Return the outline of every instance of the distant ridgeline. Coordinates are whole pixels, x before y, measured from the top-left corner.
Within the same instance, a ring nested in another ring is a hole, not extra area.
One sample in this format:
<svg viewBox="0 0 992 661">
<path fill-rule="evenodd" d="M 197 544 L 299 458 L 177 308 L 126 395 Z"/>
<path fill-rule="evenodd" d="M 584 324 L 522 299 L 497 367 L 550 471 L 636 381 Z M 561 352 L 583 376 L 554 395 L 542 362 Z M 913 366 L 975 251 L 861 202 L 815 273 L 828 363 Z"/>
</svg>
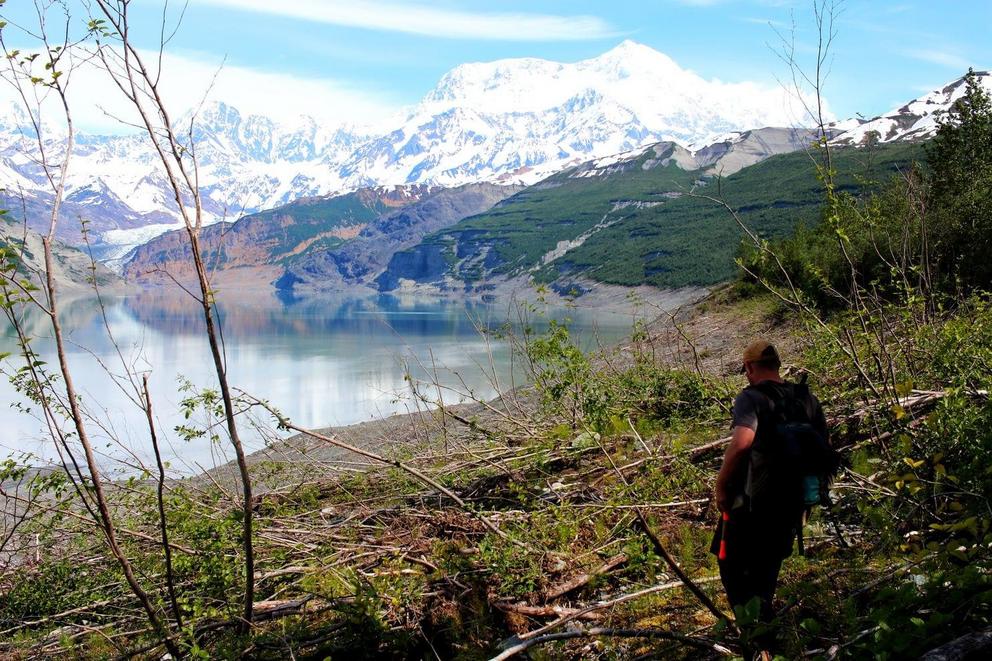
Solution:
<svg viewBox="0 0 992 661">
<path fill-rule="evenodd" d="M 772 238 L 800 221 L 814 222 L 818 187 L 806 149 L 814 137 L 809 129 L 780 128 L 792 122 L 786 92 L 705 80 L 655 50 L 628 40 L 598 57 L 571 64 L 524 58 L 461 65 L 449 72 L 414 106 L 377 127 L 344 127 L 304 117 L 288 122 L 243 112 L 219 100 L 178 121 L 195 141 L 203 229 L 202 245 L 222 286 L 269 287 L 294 292 L 359 289 L 486 292 L 510 278 L 514 286 L 531 279 L 568 291 L 588 281 L 665 286 L 710 284 L 730 277 L 740 230 L 719 205 L 686 195 L 692 190 L 725 199 L 757 231 Z M 56 238 L 74 247 L 86 249 L 134 282 L 182 280 L 190 276 L 183 233 L 181 214 L 150 142 L 135 135 L 102 135 L 78 134 L 71 175 L 67 181 Z M 879 182 L 921 153 L 911 146 L 933 137 L 941 114 L 965 93 L 963 77 L 871 120 L 849 119 L 828 127 L 845 187 Z M 34 231 L 47 232 L 54 198 L 50 183 L 37 168 L 40 148 L 58 154 L 61 139 L 56 131 L 35 144 L 30 117 L 13 106 L 0 108 L 0 208 Z M 992 75 L 976 72 L 983 86 L 992 91 Z"/>
<path fill-rule="evenodd" d="M 205 229 L 207 261 L 232 282 L 255 273 L 281 290 L 295 292 L 338 291 L 356 287 L 386 292 L 412 288 L 485 293 L 504 279 L 523 276 L 548 284 L 561 293 L 582 293 L 581 279 L 630 286 L 646 284 L 665 288 L 719 283 L 735 275 L 734 259 L 743 235 L 724 207 L 689 193 L 723 197 L 755 233 L 770 238 L 786 235 L 798 223 L 816 224 L 823 192 L 812 160 L 817 154 L 798 147 L 810 134 L 781 129 L 763 129 L 708 153 L 693 154 L 672 143 L 661 143 L 630 154 L 586 163 L 526 188 L 476 183 L 453 189 L 414 187 L 364 191 L 327 199 L 307 200 Z M 886 180 L 923 154 L 920 144 L 899 142 L 869 148 L 837 147 L 833 153 L 840 189 L 853 192 Z M 123 271 L 130 281 L 161 279 L 163 269 L 180 278 L 188 273 L 188 248 L 181 233 L 175 231 L 137 248 Z M 791 152 L 764 158 L 774 139 L 779 150 L 791 146 Z"/>
<path fill-rule="evenodd" d="M 569 65 L 528 58 L 460 65 L 394 124 L 361 130 L 322 124 L 309 117 L 285 124 L 217 102 L 181 122 L 193 122 L 204 224 L 201 243 L 219 286 L 270 287 L 293 293 L 344 290 L 484 293 L 509 280 L 515 286 L 532 280 L 562 291 L 580 291 L 586 281 L 655 286 L 708 285 L 730 277 L 742 233 L 725 209 L 690 192 L 722 198 L 758 233 L 773 238 L 800 222 L 815 223 L 819 188 L 808 147 L 815 137 L 809 129 L 782 128 L 791 118 L 767 91 L 756 96 L 734 85 L 704 80 L 644 45 L 626 42 L 599 57 Z M 81 248 L 85 220 L 87 250 L 134 282 L 167 282 L 191 278 L 179 210 L 150 145 L 135 135 L 79 135 L 55 238 Z M 965 93 L 963 77 L 872 120 L 851 119 L 829 126 L 841 185 L 849 190 L 884 182 L 895 170 L 922 156 L 918 144 L 934 136 L 940 115 Z M 36 170 L 37 151 L 25 113 L 0 108 L 0 204 L 19 225 L 46 232 L 54 197 L 48 181 Z M 982 85 L 992 91 L 989 72 L 977 72 Z M 59 136 L 45 138 L 48 148 L 58 149 Z"/>
</svg>

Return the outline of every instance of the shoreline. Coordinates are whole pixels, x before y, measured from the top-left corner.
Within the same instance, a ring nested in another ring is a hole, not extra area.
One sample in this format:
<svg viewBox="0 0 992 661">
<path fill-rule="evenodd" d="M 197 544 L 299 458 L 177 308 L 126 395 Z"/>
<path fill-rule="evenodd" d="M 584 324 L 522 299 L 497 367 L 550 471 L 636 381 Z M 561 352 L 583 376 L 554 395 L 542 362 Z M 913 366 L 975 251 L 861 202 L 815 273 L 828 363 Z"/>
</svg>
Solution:
<svg viewBox="0 0 992 661">
<path fill-rule="evenodd" d="M 298 293 L 279 290 L 270 284 L 236 279 L 229 283 L 226 278 L 217 278 L 213 281 L 219 302 L 239 302 L 247 297 L 254 304 L 302 305 L 342 300 L 388 298 L 411 303 L 459 302 L 495 305 L 516 302 L 601 311 L 611 313 L 633 314 L 643 307 L 651 307 L 659 313 L 699 302 L 718 286 L 690 286 L 674 289 L 663 289 L 648 285 L 629 286 L 608 284 L 582 278 L 571 280 L 568 286 L 576 288 L 576 296 L 560 294 L 553 285 L 538 285 L 525 276 L 503 280 L 487 289 L 439 288 L 433 285 L 418 285 L 403 287 L 390 291 L 381 291 L 363 285 L 331 290 L 304 290 Z M 172 283 L 130 283 L 107 294 L 119 298 L 132 296 L 159 295 L 165 297 L 192 298 Z"/>
</svg>

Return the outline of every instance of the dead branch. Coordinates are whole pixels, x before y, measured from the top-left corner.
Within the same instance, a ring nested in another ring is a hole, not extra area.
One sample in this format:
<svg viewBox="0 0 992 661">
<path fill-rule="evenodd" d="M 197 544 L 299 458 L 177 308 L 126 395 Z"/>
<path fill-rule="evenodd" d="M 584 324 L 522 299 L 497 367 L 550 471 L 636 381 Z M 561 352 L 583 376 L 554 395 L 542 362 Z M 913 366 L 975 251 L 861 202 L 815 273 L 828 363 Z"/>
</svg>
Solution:
<svg viewBox="0 0 992 661">
<path fill-rule="evenodd" d="M 245 581 L 241 633 L 246 633 L 252 621 L 254 597 L 253 498 L 251 479 L 243 446 L 239 433 L 223 349 L 222 328 L 213 305 L 215 293 L 210 284 L 200 245 L 200 234 L 203 224 L 203 210 L 195 148 L 187 149 L 181 143 L 159 85 L 158 75 L 150 71 L 129 33 L 128 3 L 96 0 L 95 6 L 119 37 L 119 50 L 107 47 L 98 40 L 97 52 L 111 80 L 124 95 L 141 118 L 141 123 L 163 168 L 188 237 L 200 293 L 199 297 L 214 368 L 222 400 L 228 438 L 235 452 L 242 492 L 242 540 Z M 192 199 L 192 214 L 187 208 L 184 192 Z M 120 67 L 115 66 L 109 58 L 116 58 Z M 178 653 L 170 648 L 174 657 Z"/>
<path fill-rule="evenodd" d="M 557 606 L 533 606 L 525 604 L 515 604 L 503 602 L 494 605 L 498 610 L 522 615 L 528 617 L 560 617 L 568 615 L 573 615 L 576 619 L 585 620 L 598 620 L 602 619 L 602 615 L 593 612 L 583 613 L 580 609 Z"/>
<path fill-rule="evenodd" d="M 988 658 L 992 651 L 992 629 L 987 629 L 965 635 L 930 651 L 920 657 L 921 661 L 964 661 L 971 659 Z"/>
<path fill-rule="evenodd" d="M 721 611 L 709 597 L 682 569 L 677 562 L 654 532 L 643 513 L 639 510 L 635 510 L 636 514 L 635 524 L 646 534 L 657 552 L 665 561 L 673 572 L 680 580 L 718 620 L 726 620 L 730 622 L 730 618 Z"/>
<path fill-rule="evenodd" d="M 605 609 L 652 594 L 686 586 L 682 581 L 673 581 L 661 584 L 609 600 L 596 603 L 581 609 L 570 615 L 564 615 L 557 620 L 533 631 L 518 635 L 519 640 L 526 640 L 540 636 L 578 618 L 579 616 Z M 701 579 L 699 583 L 706 583 L 719 580 L 717 576 Z"/>
<path fill-rule="evenodd" d="M 685 645 L 709 652 L 715 652 L 723 656 L 735 656 L 732 651 L 720 644 L 703 639 L 677 634 L 670 631 L 654 629 L 619 629 L 595 627 L 590 629 L 581 629 L 544 635 L 537 638 L 526 640 L 517 644 L 491 659 L 491 661 L 502 661 L 513 657 L 537 645 L 549 642 L 579 638 L 612 637 L 630 637 L 669 640 L 681 643 Z"/>
<path fill-rule="evenodd" d="M 591 580 L 616 568 L 624 564 L 628 561 L 628 557 L 624 554 L 618 554 L 608 560 L 598 568 L 590 572 L 577 576 L 566 582 L 553 587 L 546 590 L 544 594 L 544 600 L 549 601 L 563 596 L 588 584 Z"/>
</svg>

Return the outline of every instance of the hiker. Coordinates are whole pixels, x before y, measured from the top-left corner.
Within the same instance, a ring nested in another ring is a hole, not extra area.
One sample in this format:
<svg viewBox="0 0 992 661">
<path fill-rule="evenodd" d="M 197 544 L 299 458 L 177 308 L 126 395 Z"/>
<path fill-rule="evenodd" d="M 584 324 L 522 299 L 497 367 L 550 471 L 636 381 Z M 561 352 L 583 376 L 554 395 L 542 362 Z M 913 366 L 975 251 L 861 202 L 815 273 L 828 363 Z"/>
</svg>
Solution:
<svg viewBox="0 0 992 661">
<path fill-rule="evenodd" d="M 764 340 L 757 340 L 744 349 L 742 370 L 750 385 L 736 397 L 733 408 L 732 437 L 716 482 L 716 501 L 722 517 L 714 539 L 713 551 L 718 554 L 721 578 L 731 607 L 745 606 L 756 597 L 760 600 L 760 621 L 767 622 L 773 618 L 772 601 L 782 561 L 792 553 L 794 539 L 801 535 L 802 524 L 810 506 L 825 502 L 827 481 L 836 469 L 835 453 L 829 448 L 826 421 L 822 408 L 805 383 L 794 384 L 784 381 L 780 374 L 781 361 L 775 346 Z"/>
</svg>

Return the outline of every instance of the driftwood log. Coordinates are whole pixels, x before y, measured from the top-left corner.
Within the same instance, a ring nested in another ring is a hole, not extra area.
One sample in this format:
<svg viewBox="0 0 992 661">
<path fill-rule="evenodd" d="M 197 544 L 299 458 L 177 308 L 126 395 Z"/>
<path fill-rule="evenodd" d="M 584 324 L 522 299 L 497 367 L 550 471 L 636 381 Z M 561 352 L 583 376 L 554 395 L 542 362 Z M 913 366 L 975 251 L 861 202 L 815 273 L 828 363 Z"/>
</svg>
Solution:
<svg viewBox="0 0 992 661">
<path fill-rule="evenodd" d="M 992 628 L 978 632 L 974 632 L 958 638 L 924 654 L 920 657 L 921 661 L 977 661 L 992 658 Z"/>
</svg>

